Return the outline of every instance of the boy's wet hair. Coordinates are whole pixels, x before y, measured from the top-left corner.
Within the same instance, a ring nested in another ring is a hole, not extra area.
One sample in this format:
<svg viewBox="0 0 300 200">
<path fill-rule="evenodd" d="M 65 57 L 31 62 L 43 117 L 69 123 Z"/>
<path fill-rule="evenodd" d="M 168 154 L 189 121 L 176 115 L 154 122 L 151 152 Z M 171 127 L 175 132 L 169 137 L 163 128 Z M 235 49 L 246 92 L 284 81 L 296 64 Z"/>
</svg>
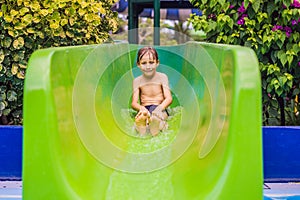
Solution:
<svg viewBox="0 0 300 200">
<path fill-rule="evenodd" d="M 153 54 L 152 55 L 153 57 L 157 62 L 158 58 L 158 54 L 155 48 L 148 46 L 146 47 L 142 47 L 144 48 L 139 49 L 137 57 L 137 63 L 139 63 L 142 57 L 147 53 Z"/>
</svg>

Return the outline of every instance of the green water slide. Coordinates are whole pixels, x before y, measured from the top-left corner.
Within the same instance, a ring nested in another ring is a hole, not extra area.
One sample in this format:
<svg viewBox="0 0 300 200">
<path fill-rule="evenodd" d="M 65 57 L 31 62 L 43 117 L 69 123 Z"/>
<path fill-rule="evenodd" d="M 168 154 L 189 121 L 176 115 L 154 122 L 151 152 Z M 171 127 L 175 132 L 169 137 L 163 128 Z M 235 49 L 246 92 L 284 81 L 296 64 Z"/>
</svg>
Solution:
<svg viewBox="0 0 300 200">
<path fill-rule="evenodd" d="M 168 120 L 169 128 L 155 137 L 150 136 L 140 137 L 133 128 L 133 118 L 136 112 L 131 109 L 132 80 L 141 73 L 135 63 L 137 51 L 141 46 L 120 42 L 109 44 L 43 49 L 34 52 L 30 59 L 26 75 L 24 94 L 23 173 L 23 199 L 27 200 L 68 199 L 73 200 L 77 199 L 92 200 L 96 199 L 127 200 L 200 200 L 263 199 L 262 145 L 261 116 L 261 90 L 258 63 L 253 50 L 244 47 L 193 42 L 175 46 L 157 46 L 160 62 L 158 70 L 167 74 L 173 98 L 173 102 L 169 109 L 170 116 Z"/>
</svg>

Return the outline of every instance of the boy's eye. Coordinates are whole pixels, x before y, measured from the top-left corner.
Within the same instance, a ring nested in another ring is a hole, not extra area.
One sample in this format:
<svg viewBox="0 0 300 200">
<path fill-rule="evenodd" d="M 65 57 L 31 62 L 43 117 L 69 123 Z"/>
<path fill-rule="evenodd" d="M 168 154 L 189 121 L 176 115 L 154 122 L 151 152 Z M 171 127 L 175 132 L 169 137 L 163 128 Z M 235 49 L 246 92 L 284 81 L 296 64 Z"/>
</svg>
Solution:
<svg viewBox="0 0 300 200">
<path fill-rule="evenodd" d="M 147 62 L 141 62 L 141 65 L 151 64 L 151 65 L 156 63 L 154 62 L 156 61 L 151 61 Z"/>
</svg>

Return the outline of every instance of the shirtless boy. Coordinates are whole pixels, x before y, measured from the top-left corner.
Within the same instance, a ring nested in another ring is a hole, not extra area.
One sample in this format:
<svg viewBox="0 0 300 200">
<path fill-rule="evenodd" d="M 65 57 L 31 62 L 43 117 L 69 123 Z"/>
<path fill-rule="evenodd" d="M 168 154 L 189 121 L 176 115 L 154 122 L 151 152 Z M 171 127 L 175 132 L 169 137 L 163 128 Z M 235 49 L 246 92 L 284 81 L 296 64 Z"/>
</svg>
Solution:
<svg viewBox="0 0 300 200">
<path fill-rule="evenodd" d="M 138 51 L 137 60 L 137 66 L 141 69 L 142 75 L 134 79 L 133 85 L 132 108 L 138 111 L 138 113 L 135 118 L 135 126 L 138 132 L 143 136 L 147 131 L 148 126 L 150 133 L 154 136 L 158 134 L 160 130 L 166 128 L 166 120 L 168 116 L 166 109 L 172 102 L 172 96 L 169 87 L 168 78 L 166 74 L 155 71 L 159 64 L 159 61 L 157 52 L 154 48 L 150 47 L 143 47 Z"/>
</svg>

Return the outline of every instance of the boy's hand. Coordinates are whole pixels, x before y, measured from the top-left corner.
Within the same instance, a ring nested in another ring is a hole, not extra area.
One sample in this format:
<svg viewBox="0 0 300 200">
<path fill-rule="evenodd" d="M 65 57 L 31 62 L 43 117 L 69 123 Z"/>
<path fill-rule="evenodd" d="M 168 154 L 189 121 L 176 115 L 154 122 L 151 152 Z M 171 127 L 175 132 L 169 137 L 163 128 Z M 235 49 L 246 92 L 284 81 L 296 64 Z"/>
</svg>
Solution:
<svg viewBox="0 0 300 200">
<path fill-rule="evenodd" d="M 139 112 L 148 112 L 148 111 L 144 106 L 140 106 L 140 108 Z"/>
<path fill-rule="evenodd" d="M 135 117 L 136 118 L 137 118 L 144 113 L 148 113 L 148 111 L 144 106 L 140 106 L 140 109 L 138 113 Z"/>
</svg>

